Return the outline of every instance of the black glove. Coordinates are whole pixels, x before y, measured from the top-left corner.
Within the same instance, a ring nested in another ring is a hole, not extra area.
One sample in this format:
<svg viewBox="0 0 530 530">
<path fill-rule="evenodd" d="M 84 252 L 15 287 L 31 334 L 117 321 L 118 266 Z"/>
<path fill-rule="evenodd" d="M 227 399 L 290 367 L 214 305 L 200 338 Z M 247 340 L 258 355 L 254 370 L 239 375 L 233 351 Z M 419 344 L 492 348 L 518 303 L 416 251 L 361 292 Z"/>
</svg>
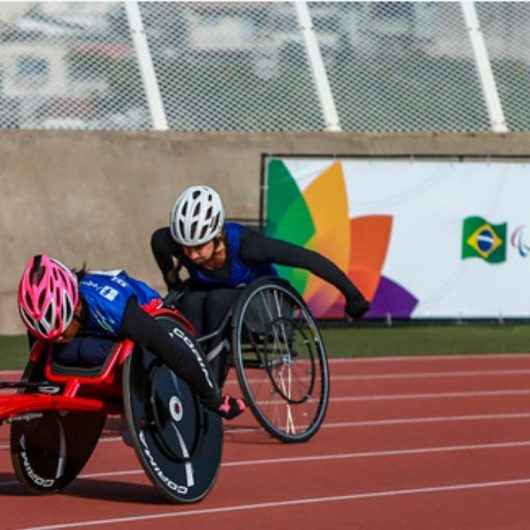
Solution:
<svg viewBox="0 0 530 530">
<path fill-rule="evenodd" d="M 182 296 L 186 293 L 187 287 L 184 282 L 181 282 L 177 289 L 173 287 L 169 290 L 167 295 L 163 300 L 164 306 L 175 309 L 179 307 L 179 301 Z"/>
<path fill-rule="evenodd" d="M 345 307 L 345 313 L 353 319 L 356 320 L 360 320 L 364 314 L 368 311 L 370 307 L 370 303 L 364 299 L 357 299 L 353 300 L 348 300 Z"/>
</svg>

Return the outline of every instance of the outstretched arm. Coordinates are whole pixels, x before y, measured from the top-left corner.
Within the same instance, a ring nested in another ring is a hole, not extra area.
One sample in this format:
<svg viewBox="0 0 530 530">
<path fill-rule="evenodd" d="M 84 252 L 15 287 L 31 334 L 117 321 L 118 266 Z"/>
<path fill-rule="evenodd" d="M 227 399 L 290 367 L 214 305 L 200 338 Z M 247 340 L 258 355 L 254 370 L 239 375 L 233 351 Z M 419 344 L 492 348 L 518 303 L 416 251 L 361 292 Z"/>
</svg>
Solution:
<svg viewBox="0 0 530 530">
<path fill-rule="evenodd" d="M 362 294 L 346 275 L 332 261 L 318 253 L 287 242 L 266 237 L 256 232 L 250 230 L 243 237 L 241 241 L 241 258 L 248 262 L 260 263 L 269 262 L 308 270 L 336 287 L 344 296 L 346 300 L 346 306 L 345 311 L 354 318 L 359 318 L 369 309 L 369 304 Z"/>
</svg>

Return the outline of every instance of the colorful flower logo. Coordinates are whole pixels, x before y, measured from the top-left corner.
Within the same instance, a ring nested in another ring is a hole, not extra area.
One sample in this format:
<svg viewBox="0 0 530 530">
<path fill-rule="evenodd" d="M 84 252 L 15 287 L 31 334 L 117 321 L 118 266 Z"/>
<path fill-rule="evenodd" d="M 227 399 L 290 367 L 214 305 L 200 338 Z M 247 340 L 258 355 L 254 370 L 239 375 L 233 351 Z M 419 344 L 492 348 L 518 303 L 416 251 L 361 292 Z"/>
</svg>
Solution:
<svg viewBox="0 0 530 530">
<path fill-rule="evenodd" d="M 267 215 L 267 235 L 294 243 L 316 251 L 328 258 L 343 270 L 371 303 L 367 317 L 383 317 L 389 314 L 399 318 L 409 318 L 418 301 L 411 293 L 397 283 L 381 274 L 390 241 L 393 218 L 388 215 L 373 215 L 349 218 L 348 198 L 341 163 L 337 162 L 327 166 L 302 193 L 289 170 L 281 160 L 270 160 L 268 164 Z M 339 318 L 343 317 L 344 297 L 335 287 L 305 270 L 278 266 L 280 274 L 289 281 L 304 297 L 315 316 L 319 318 Z"/>
</svg>

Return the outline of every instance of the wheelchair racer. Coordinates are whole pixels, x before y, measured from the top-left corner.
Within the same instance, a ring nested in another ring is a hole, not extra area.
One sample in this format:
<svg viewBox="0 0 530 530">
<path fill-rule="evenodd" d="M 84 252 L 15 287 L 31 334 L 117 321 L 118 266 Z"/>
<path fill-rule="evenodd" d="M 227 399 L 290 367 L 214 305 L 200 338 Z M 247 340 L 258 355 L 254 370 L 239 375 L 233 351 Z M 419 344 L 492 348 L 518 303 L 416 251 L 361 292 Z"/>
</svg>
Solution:
<svg viewBox="0 0 530 530">
<path fill-rule="evenodd" d="M 346 275 L 328 259 L 318 253 L 290 243 L 266 237 L 256 231 L 233 222 L 225 222 L 225 213 L 221 198 L 215 190 L 207 186 L 190 186 L 177 199 L 171 211 L 169 226 L 156 229 L 151 238 L 152 252 L 169 290 L 183 290 L 177 304 L 201 335 L 210 333 L 218 328 L 227 312 L 234 305 L 239 293 L 236 287 L 247 284 L 262 276 L 277 274 L 272 264 L 277 264 L 306 269 L 335 286 L 346 298 L 345 312 L 350 318 L 359 319 L 369 308 L 369 303 Z M 222 347 L 222 338 L 215 338 L 208 348 L 208 360 L 216 356 Z M 183 266 L 190 276 L 184 284 L 180 279 L 180 271 Z"/>
<path fill-rule="evenodd" d="M 53 343 L 69 343 L 79 334 L 119 339 L 128 338 L 157 355 L 178 375 L 183 378 L 205 406 L 227 419 L 233 419 L 245 410 L 244 402 L 231 396 L 222 396 L 208 365 L 204 360 L 200 348 L 187 333 L 168 333 L 147 310 L 161 306 L 162 302 L 161 296 L 144 282 L 130 277 L 123 271 L 72 271 L 58 261 L 46 255 L 36 255 L 28 261 L 21 277 L 18 292 L 18 309 L 23 322 L 34 338 Z M 99 351 L 95 348 L 91 351 L 93 364 L 101 364 L 105 358 L 97 358 Z"/>
</svg>

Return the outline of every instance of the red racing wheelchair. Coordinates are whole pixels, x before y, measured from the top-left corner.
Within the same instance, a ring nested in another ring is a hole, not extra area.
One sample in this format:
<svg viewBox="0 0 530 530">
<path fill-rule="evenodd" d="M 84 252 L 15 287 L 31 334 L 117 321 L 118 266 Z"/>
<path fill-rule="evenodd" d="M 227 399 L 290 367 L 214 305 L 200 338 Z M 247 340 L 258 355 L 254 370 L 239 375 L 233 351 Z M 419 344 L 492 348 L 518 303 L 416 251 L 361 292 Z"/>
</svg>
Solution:
<svg viewBox="0 0 530 530">
<path fill-rule="evenodd" d="M 136 454 L 148 477 L 166 498 L 173 502 L 188 503 L 199 501 L 212 489 L 219 471 L 223 444 L 223 429 L 221 417 L 203 407 L 184 381 L 174 374 L 157 356 L 127 340 L 110 342 L 109 352 L 103 365 L 93 368 L 63 366 L 54 362 L 53 345 L 36 341 L 20 382 L 2 382 L 0 388 L 12 388 L 17 392 L 0 395 L 0 421 L 11 424 L 10 441 L 11 457 L 16 476 L 27 491 L 38 495 L 61 491 L 77 477 L 95 449 L 108 414 L 121 414 L 125 416 Z M 190 323 L 174 308 L 162 307 L 149 312 L 169 331 L 194 335 Z"/>
</svg>

